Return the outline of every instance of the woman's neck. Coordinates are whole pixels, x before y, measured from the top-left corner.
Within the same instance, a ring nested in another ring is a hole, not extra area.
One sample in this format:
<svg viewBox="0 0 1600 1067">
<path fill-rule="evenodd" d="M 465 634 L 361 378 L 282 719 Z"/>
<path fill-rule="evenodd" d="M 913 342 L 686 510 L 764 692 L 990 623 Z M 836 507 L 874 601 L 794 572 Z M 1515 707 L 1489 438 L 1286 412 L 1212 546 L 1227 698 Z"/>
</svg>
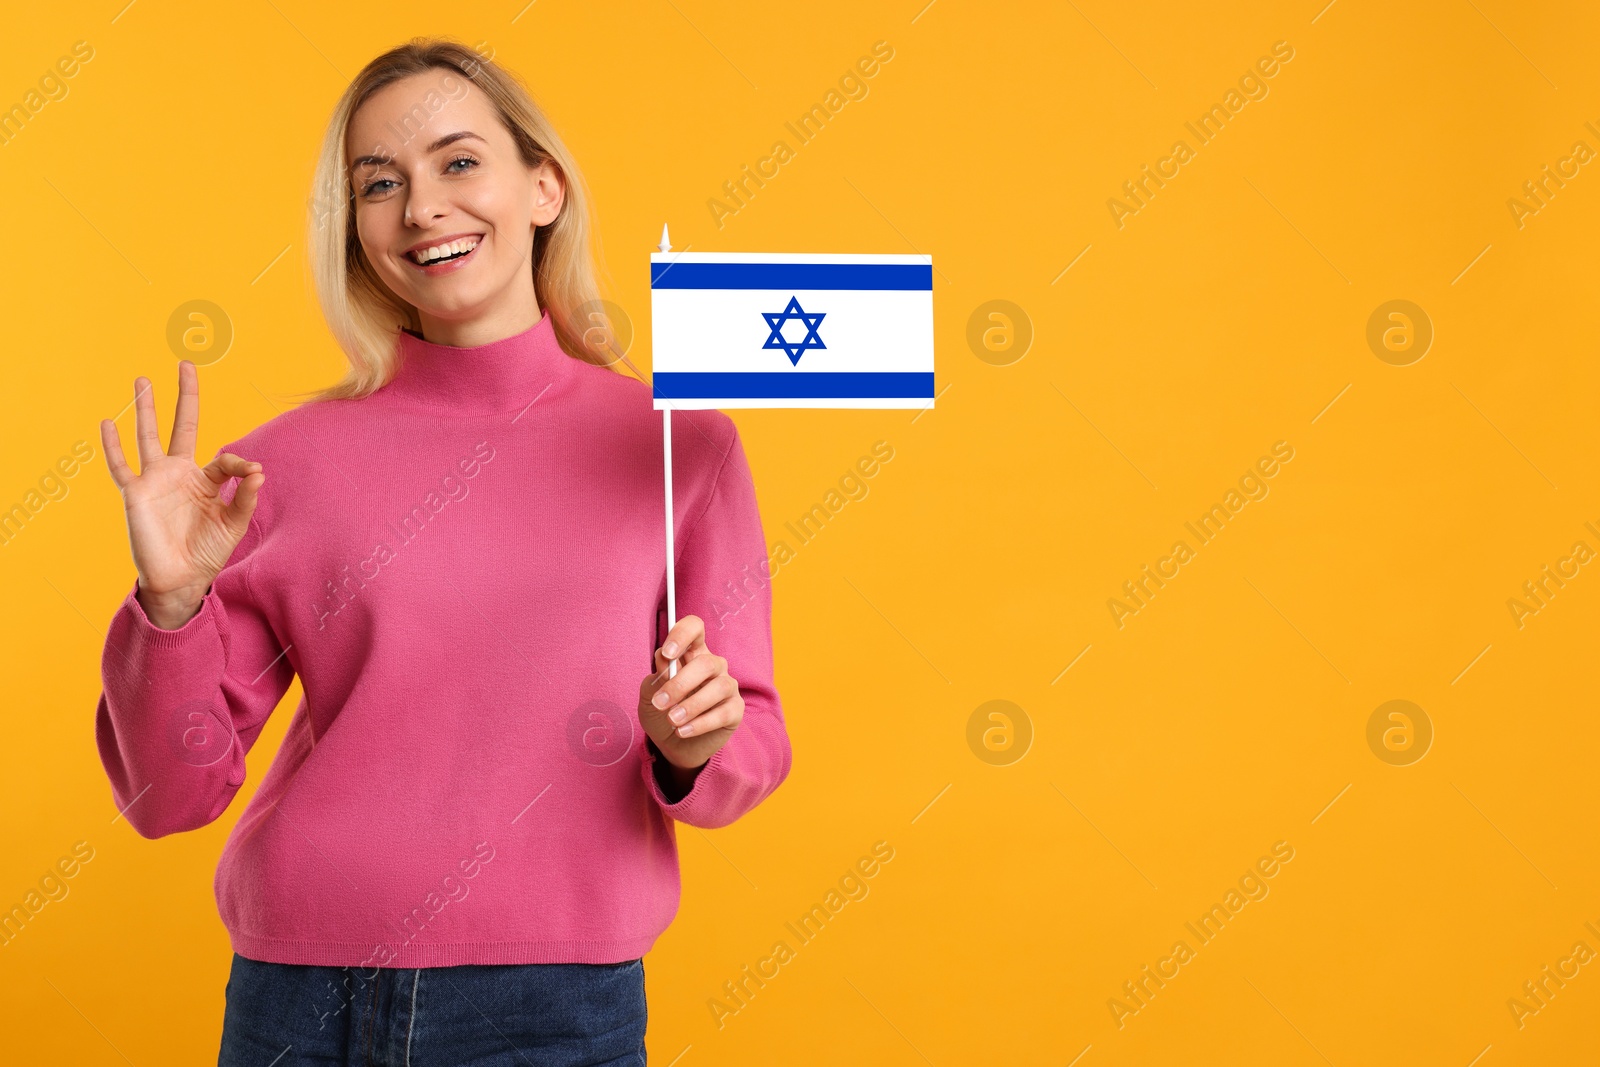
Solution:
<svg viewBox="0 0 1600 1067">
<path fill-rule="evenodd" d="M 523 333 L 539 322 L 543 315 L 530 284 L 524 297 L 502 302 L 487 313 L 464 319 L 442 318 L 418 311 L 422 338 L 434 344 L 462 348 L 478 347 Z"/>
</svg>

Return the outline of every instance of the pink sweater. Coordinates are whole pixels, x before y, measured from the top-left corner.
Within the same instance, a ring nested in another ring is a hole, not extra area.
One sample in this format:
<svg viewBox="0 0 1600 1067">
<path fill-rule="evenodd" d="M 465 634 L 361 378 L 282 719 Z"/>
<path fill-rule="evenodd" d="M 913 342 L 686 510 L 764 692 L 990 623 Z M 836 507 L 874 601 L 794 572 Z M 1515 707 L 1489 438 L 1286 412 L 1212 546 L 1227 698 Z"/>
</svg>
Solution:
<svg viewBox="0 0 1600 1067">
<path fill-rule="evenodd" d="M 638 689 L 666 632 L 661 423 L 642 382 L 568 357 L 558 346 L 548 314 L 522 334 L 471 349 L 437 345 L 401 332 L 402 367 L 393 382 L 364 400 L 311 402 L 282 414 L 222 449 L 262 463 L 267 476 L 248 530 L 191 621 L 171 632 L 152 625 L 131 590 L 112 619 L 104 652 L 95 736 L 117 808 L 149 839 L 206 826 L 223 813 L 246 778 L 245 756 L 296 674 L 305 689 L 280 749 L 223 848 L 213 888 L 235 952 L 256 960 L 313 965 L 410 967 L 561 962 L 611 963 L 643 956 L 676 915 L 680 891 L 674 823 L 724 827 L 761 802 L 788 776 L 791 752 L 773 674 L 767 553 L 751 475 L 734 422 L 718 411 L 676 412 L 673 429 L 677 612 L 705 619 L 709 649 L 726 658 L 746 704 L 743 722 L 675 803 L 655 776 L 656 751 L 637 720 Z"/>
</svg>

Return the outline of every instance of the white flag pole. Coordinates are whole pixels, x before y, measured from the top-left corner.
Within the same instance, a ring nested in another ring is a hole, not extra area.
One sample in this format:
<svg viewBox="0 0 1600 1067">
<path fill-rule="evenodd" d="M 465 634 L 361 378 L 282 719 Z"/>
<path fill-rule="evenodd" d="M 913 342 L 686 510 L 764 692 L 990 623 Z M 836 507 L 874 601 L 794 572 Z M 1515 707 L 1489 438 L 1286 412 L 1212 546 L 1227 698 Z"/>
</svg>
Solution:
<svg viewBox="0 0 1600 1067">
<path fill-rule="evenodd" d="M 670 407 L 662 407 L 665 502 L 666 591 L 669 630 L 677 621 L 675 606 L 675 579 L 672 477 L 672 441 Z M 671 251 L 667 225 L 664 223 L 658 251 L 664 253 Z M 677 659 L 669 660 L 668 678 L 676 677 Z"/>
</svg>

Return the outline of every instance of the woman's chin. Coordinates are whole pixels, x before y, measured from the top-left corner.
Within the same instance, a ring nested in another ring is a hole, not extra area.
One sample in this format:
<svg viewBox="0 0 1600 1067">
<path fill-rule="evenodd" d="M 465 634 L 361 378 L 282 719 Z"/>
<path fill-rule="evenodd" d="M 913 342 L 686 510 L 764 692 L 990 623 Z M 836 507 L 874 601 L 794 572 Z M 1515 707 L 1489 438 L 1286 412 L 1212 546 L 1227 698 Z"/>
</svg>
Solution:
<svg viewBox="0 0 1600 1067">
<path fill-rule="evenodd" d="M 418 312 L 439 320 L 456 321 L 467 321 L 485 313 L 488 303 L 482 294 L 464 291 L 459 293 L 446 293 L 434 292 L 412 293 L 408 301 Z"/>
</svg>

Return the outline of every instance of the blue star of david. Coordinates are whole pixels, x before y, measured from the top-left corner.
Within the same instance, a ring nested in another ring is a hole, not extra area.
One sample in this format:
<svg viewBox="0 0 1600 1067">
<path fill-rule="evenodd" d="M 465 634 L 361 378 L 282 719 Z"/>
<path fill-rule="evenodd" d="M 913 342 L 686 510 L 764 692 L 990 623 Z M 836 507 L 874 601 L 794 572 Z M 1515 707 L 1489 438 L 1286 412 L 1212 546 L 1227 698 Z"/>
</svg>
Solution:
<svg viewBox="0 0 1600 1067">
<path fill-rule="evenodd" d="M 782 313 L 762 313 L 771 331 L 762 349 L 778 348 L 785 351 L 792 364 L 796 366 L 804 351 L 812 349 L 825 349 L 826 345 L 820 340 L 817 331 L 826 313 L 807 313 L 801 308 L 796 297 L 792 297 Z M 782 332 L 783 325 L 790 320 L 799 320 L 807 327 L 806 336 L 797 343 L 786 340 Z"/>
</svg>

